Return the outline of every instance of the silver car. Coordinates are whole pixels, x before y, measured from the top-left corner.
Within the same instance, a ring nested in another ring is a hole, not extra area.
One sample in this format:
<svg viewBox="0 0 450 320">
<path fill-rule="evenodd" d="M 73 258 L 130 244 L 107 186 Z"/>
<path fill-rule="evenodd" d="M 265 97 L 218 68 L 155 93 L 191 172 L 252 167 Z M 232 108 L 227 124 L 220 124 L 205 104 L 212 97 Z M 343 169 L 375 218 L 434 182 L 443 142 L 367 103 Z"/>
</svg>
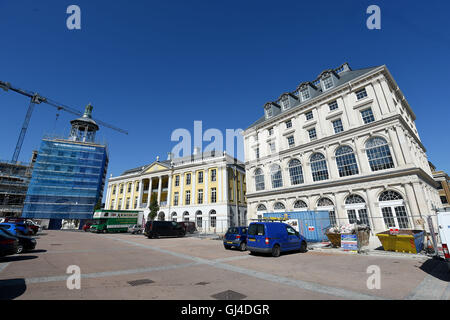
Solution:
<svg viewBox="0 0 450 320">
<path fill-rule="evenodd" d="M 143 230 L 143 228 L 139 225 L 133 225 L 128 227 L 128 233 L 135 234 L 142 234 Z"/>
</svg>

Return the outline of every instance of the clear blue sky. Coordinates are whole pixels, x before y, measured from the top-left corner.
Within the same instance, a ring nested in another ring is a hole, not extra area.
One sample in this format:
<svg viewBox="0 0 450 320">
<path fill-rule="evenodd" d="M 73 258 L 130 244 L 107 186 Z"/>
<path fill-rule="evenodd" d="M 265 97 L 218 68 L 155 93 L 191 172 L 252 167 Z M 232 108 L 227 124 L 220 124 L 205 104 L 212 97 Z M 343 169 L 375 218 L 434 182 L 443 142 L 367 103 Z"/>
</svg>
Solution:
<svg viewBox="0 0 450 320">
<path fill-rule="evenodd" d="M 450 172 L 450 145 L 448 135 L 450 112 L 450 24 L 448 17 L 449 1 L 249 1 L 119 1 L 44 1 L 0 0 L 0 80 L 7 81 L 19 87 L 37 92 L 52 99 L 81 110 L 91 101 L 94 106 L 94 117 L 128 130 L 127 136 L 103 127 L 98 136 L 108 141 L 110 154 L 109 174 L 118 175 L 124 170 L 152 162 L 158 154 L 163 160 L 175 144 L 169 138 L 175 128 L 193 129 L 193 120 L 202 120 L 204 129 L 246 128 L 263 114 L 263 104 L 279 97 L 281 93 L 292 90 L 301 82 L 315 79 L 321 71 L 348 62 L 353 69 L 386 64 L 404 93 L 417 117 L 416 124 L 430 160 L 439 168 Z M 29 100 L 13 92 L 0 92 L 1 125 L 0 130 L 0 159 L 11 159 Z M 36 107 L 23 147 L 20 159 L 28 162 L 32 150 L 37 148 L 44 133 L 67 134 L 72 115 L 63 113 L 56 123 L 56 109 L 43 104 Z M 82 28 L 79 32 L 66 29 L 66 8 L 72 4 L 80 5 L 82 13 Z M 371 3 L 381 6 L 382 30 L 366 29 L 366 9 Z"/>
</svg>

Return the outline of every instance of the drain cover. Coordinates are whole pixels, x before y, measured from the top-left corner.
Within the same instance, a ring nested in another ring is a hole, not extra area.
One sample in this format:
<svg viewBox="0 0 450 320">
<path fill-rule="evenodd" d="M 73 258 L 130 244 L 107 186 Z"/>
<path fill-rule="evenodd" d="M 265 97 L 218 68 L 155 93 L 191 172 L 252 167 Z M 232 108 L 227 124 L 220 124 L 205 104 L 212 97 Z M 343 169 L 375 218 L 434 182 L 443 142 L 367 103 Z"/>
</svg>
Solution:
<svg viewBox="0 0 450 320">
<path fill-rule="evenodd" d="M 194 285 L 206 285 L 210 283 L 208 282 L 199 282 Z"/>
<path fill-rule="evenodd" d="M 218 300 L 240 300 L 246 298 L 246 296 L 242 294 L 231 290 L 227 290 L 227 291 L 222 292 L 212 295 L 210 296 Z"/>
<path fill-rule="evenodd" d="M 154 283 L 154 281 L 149 279 L 139 279 L 141 280 L 137 280 L 126 282 L 132 286 L 136 286 L 148 284 Z"/>
<path fill-rule="evenodd" d="M 53 246 L 59 246 L 63 244 L 61 244 L 50 244 Z"/>
</svg>

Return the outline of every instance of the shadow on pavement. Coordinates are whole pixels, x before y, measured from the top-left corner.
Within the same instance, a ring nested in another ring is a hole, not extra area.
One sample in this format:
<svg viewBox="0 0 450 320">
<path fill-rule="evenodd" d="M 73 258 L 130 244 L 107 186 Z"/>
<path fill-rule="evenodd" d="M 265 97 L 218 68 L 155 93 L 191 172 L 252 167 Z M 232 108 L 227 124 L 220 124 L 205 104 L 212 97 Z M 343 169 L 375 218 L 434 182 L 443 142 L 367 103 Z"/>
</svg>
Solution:
<svg viewBox="0 0 450 320">
<path fill-rule="evenodd" d="M 446 263 L 447 262 L 445 262 L 439 259 L 435 258 L 433 259 L 429 259 L 424 262 L 419 268 L 430 275 L 438 279 L 443 281 L 450 282 L 450 271 Z"/>
<path fill-rule="evenodd" d="M 36 250 L 31 250 L 26 253 L 44 253 L 48 251 L 44 249 L 34 249 Z"/>
<path fill-rule="evenodd" d="M 21 278 L 22 279 L 16 279 L 0 280 L 0 300 L 11 300 L 16 298 L 22 295 L 26 290 L 26 284 L 25 279 Z"/>
<path fill-rule="evenodd" d="M 0 262 L 14 262 L 19 261 L 30 260 L 38 258 L 38 256 L 30 255 L 12 255 L 14 256 L 10 256 L 2 257 L 0 258 Z"/>
</svg>

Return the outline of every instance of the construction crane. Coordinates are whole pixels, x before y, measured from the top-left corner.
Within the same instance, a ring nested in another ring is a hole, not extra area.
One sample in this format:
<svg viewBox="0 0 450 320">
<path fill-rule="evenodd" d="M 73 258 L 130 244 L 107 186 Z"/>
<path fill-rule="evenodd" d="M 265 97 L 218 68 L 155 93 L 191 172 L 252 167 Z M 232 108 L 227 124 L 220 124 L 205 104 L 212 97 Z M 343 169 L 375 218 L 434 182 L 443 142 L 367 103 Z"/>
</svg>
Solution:
<svg viewBox="0 0 450 320">
<path fill-rule="evenodd" d="M 16 146 L 12 159 L 13 162 L 17 162 L 22 146 L 25 136 L 35 105 L 38 104 L 45 103 L 58 109 L 58 111 L 63 110 L 67 112 L 81 117 L 84 113 L 75 109 L 59 103 L 52 100 L 48 98 L 42 96 L 37 93 L 22 89 L 14 87 L 9 83 L 7 82 L 0 81 L 0 88 L 6 91 L 10 90 L 18 93 L 30 98 L 30 102 L 25 119 L 23 123 L 22 127 Z M 93 118 L 98 124 L 125 134 L 129 134 L 126 130 L 121 129 L 97 119 Z"/>
</svg>

